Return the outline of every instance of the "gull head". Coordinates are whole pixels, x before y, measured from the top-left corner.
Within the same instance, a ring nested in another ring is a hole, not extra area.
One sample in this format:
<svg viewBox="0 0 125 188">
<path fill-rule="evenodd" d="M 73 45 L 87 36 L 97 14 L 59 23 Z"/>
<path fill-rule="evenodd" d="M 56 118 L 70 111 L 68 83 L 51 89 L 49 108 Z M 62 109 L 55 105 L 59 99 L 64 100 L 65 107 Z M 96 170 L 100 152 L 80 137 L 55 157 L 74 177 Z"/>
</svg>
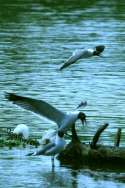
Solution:
<svg viewBox="0 0 125 188">
<path fill-rule="evenodd" d="M 104 50 L 105 46 L 103 45 L 99 45 L 97 46 L 96 46 L 94 50 L 93 55 L 95 55 L 99 56 Z"/>
<path fill-rule="evenodd" d="M 86 116 L 83 112 L 79 112 L 78 116 L 78 120 L 79 118 L 84 126 L 86 122 Z"/>
<path fill-rule="evenodd" d="M 58 131 L 58 135 L 61 139 L 64 135 L 64 132 L 60 131 Z"/>
</svg>

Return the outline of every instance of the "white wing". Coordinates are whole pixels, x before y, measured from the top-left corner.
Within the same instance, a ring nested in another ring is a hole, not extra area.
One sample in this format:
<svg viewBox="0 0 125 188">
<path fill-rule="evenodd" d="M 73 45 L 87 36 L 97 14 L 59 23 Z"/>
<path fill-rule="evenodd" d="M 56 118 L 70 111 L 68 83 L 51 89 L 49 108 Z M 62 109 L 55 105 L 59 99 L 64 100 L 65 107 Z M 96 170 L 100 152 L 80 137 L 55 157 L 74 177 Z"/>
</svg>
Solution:
<svg viewBox="0 0 125 188">
<path fill-rule="evenodd" d="M 48 150 L 52 149 L 56 146 L 55 143 L 50 143 L 46 145 L 43 147 L 43 148 L 36 152 L 35 151 L 35 155 L 44 155 Z"/>
<path fill-rule="evenodd" d="M 6 93 L 6 97 L 8 100 L 13 102 L 13 103 L 18 105 L 27 110 L 31 111 L 47 118 L 50 120 L 54 121 L 55 122 L 60 126 L 61 122 L 63 119 L 65 115 L 66 114 L 62 112 L 46 102 L 42 100 L 38 100 L 27 97 L 23 97 L 12 93 Z"/>
<path fill-rule="evenodd" d="M 34 155 L 32 156 L 41 155 L 45 155 L 45 152 L 50 149 L 55 147 L 56 145 L 54 143 L 50 143 L 46 145 L 41 149 L 35 152 L 28 153 L 26 156 L 29 156 Z"/>
<path fill-rule="evenodd" d="M 61 66 L 60 70 L 61 70 L 76 62 L 79 58 L 80 60 L 81 55 L 81 51 L 76 53 L 75 51 L 74 54 Z"/>
<path fill-rule="evenodd" d="M 93 54 L 93 49 L 89 49 L 87 50 L 75 50 L 70 58 L 64 63 L 60 69 L 61 70 L 76 62 L 78 60 L 82 58 L 87 58 L 92 56 Z"/>
</svg>

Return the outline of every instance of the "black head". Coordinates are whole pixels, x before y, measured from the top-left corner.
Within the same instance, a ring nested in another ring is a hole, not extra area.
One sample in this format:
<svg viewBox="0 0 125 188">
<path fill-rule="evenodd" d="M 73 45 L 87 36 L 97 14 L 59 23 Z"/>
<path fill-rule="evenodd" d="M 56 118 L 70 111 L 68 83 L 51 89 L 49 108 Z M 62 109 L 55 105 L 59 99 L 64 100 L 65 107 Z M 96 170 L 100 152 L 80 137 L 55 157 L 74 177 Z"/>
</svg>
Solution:
<svg viewBox="0 0 125 188">
<path fill-rule="evenodd" d="M 83 125 L 86 124 L 86 116 L 83 112 L 79 112 L 78 117 L 78 119 L 80 119 Z"/>
<path fill-rule="evenodd" d="M 58 136 L 62 138 L 64 135 L 65 134 L 61 131 L 58 131 Z"/>
<path fill-rule="evenodd" d="M 104 51 L 105 47 L 104 45 L 100 45 L 96 46 L 94 51 L 93 54 L 93 55 L 97 55 L 98 56 Z"/>
</svg>

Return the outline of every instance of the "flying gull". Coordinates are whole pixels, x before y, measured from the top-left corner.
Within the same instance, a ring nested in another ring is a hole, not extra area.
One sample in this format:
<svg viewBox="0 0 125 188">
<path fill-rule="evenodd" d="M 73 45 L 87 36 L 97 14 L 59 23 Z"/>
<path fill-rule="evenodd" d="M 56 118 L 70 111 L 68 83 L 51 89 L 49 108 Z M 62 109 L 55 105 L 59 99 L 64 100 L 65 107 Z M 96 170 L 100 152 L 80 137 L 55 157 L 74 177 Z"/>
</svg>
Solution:
<svg viewBox="0 0 125 188">
<path fill-rule="evenodd" d="M 60 70 L 64 70 L 62 69 L 66 68 L 72 64 L 73 64 L 78 60 L 84 58 L 89 58 L 93 56 L 100 56 L 101 54 L 104 50 L 105 46 L 103 45 L 99 45 L 94 48 L 89 49 L 75 50 L 70 58 L 61 66 Z"/>
</svg>

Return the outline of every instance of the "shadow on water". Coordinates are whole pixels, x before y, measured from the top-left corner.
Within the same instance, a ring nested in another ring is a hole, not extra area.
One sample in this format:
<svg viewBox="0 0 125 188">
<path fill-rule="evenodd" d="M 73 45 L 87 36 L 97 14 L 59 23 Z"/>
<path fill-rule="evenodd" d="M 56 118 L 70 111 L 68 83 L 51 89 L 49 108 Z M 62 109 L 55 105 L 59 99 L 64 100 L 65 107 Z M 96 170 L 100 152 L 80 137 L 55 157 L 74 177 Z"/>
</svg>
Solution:
<svg viewBox="0 0 125 188">
<path fill-rule="evenodd" d="M 109 165 L 99 164 L 101 165 L 96 164 L 98 165 L 93 164 L 95 165 L 84 165 L 80 166 L 79 164 L 79 166 L 75 165 L 60 165 L 63 167 L 70 169 L 71 175 L 72 176 L 74 181 L 72 183 L 75 185 L 77 185 L 77 180 L 79 175 L 81 174 L 90 178 L 90 177 L 95 180 L 102 180 L 113 181 L 118 182 L 125 183 L 125 167 L 123 168 L 118 165 L 114 167 Z"/>
<path fill-rule="evenodd" d="M 61 166 L 64 166 L 69 167 L 75 170 L 86 169 L 86 168 L 91 170 L 98 171 L 110 172 L 114 172 L 118 173 L 121 172 L 125 172 L 125 164 L 123 163 L 118 163 L 118 161 L 115 162 L 117 163 L 113 164 L 110 162 L 104 163 L 106 162 L 92 161 L 94 162 L 88 161 L 90 162 L 81 163 L 83 164 L 77 163 L 73 164 L 69 164 L 66 162 L 61 162 Z"/>
</svg>

